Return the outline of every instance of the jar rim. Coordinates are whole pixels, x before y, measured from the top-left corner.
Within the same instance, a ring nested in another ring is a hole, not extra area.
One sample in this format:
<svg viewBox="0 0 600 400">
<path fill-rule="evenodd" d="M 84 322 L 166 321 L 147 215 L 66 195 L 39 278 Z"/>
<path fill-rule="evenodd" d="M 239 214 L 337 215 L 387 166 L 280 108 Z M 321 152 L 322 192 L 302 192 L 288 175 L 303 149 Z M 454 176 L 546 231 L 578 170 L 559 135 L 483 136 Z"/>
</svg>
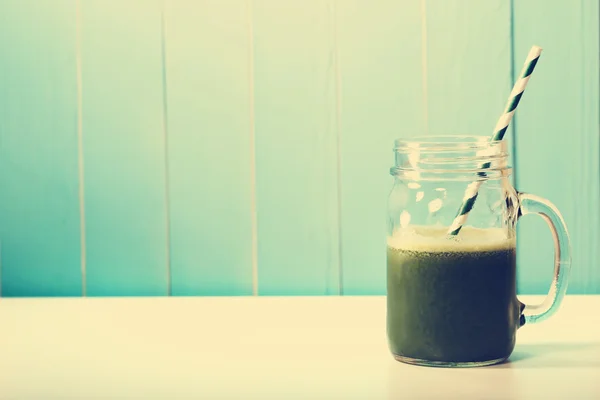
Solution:
<svg viewBox="0 0 600 400">
<path fill-rule="evenodd" d="M 394 150 L 398 151 L 419 149 L 432 151 L 445 150 L 475 150 L 498 146 L 502 147 L 506 146 L 504 140 L 492 140 L 490 136 L 461 134 L 463 135 L 429 135 L 415 136 L 403 138 L 399 138 L 394 141 Z"/>
<path fill-rule="evenodd" d="M 492 140 L 489 136 L 477 135 L 429 135 L 424 136 L 395 139 L 395 166 L 390 169 L 390 173 L 396 177 L 407 176 L 412 179 L 453 180 L 484 180 L 500 178 L 511 174 L 511 168 L 507 165 L 508 153 L 508 148 L 506 140 Z"/>
</svg>

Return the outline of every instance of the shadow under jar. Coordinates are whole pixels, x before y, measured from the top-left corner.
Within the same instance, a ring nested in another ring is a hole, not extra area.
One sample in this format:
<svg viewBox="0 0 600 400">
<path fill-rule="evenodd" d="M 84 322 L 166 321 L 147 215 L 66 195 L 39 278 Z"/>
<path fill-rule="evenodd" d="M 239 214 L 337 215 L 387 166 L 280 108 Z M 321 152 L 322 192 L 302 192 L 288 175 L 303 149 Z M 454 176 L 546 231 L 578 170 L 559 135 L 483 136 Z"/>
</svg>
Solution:
<svg viewBox="0 0 600 400">
<path fill-rule="evenodd" d="M 517 192 L 510 183 L 511 170 L 507 164 L 508 154 L 505 141 L 492 141 L 486 136 L 432 136 L 423 138 L 396 140 L 395 145 L 395 166 L 390 170 L 395 179 L 388 206 L 387 287 L 387 331 L 389 348 L 397 361 L 430 366 L 480 366 L 498 363 L 507 359 L 514 349 L 517 330 L 523 325 L 544 320 L 557 310 L 566 290 L 570 266 L 570 247 L 567 229 L 558 210 L 548 201 L 532 195 Z M 522 304 L 516 296 L 516 225 L 519 218 L 529 213 L 538 214 L 547 221 L 555 239 L 555 268 L 550 293 L 542 304 L 530 306 Z M 466 202 L 471 202 L 472 208 L 462 219 L 456 219 L 457 215 L 464 214 Z"/>
</svg>

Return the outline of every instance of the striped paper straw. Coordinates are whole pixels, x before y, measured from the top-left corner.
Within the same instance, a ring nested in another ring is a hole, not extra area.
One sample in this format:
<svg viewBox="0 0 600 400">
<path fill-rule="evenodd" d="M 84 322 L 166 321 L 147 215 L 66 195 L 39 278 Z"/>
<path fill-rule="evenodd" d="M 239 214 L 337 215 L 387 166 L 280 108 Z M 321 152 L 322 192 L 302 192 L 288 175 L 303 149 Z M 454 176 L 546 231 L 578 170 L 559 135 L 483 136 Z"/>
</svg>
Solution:
<svg viewBox="0 0 600 400">
<path fill-rule="evenodd" d="M 511 92 L 504 112 L 498 121 L 494 130 L 491 140 L 494 141 L 502 140 L 512 119 L 516 109 L 527 85 L 527 84 L 541 54 L 542 48 L 537 46 L 533 46 L 530 51 L 518 79 L 515 83 Z M 478 195 L 478 190 L 484 181 L 479 180 L 469 184 L 465 193 L 461 207 L 447 233 L 451 236 L 455 236 L 459 233 L 467 219 L 469 213 L 473 207 Z M 487 162 L 480 166 L 482 169 L 489 168 L 491 163 Z M 478 175 L 485 176 L 481 171 Z"/>
</svg>

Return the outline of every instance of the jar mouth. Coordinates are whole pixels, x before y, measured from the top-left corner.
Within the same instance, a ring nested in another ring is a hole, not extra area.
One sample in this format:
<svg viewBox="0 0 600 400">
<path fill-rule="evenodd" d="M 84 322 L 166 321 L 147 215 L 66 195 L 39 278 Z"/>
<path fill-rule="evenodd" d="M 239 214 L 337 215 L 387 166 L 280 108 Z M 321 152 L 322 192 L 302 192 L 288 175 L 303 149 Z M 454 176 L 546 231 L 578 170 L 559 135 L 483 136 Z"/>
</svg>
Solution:
<svg viewBox="0 0 600 400">
<path fill-rule="evenodd" d="M 509 175 L 511 170 L 507 163 L 508 155 L 507 144 L 506 140 L 491 140 L 489 136 L 465 135 L 427 136 L 397 139 L 394 143 L 395 161 L 395 166 L 390 169 L 391 174 L 399 177 L 403 176 L 435 179 L 468 180 L 484 180 L 497 178 Z"/>
<path fill-rule="evenodd" d="M 502 140 L 491 140 L 490 136 L 474 135 L 433 135 L 429 136 L 419 136 L 404 138 L 399 138 L 394 141 L 394 151 L 413 150 L 418 149 L 432 151 L 439 151 L 450 150 L 454 151 L 465 150 L 481 150 L 496 146 L 501 147 L 505 146 L 506 141 Z"/>
</svg>

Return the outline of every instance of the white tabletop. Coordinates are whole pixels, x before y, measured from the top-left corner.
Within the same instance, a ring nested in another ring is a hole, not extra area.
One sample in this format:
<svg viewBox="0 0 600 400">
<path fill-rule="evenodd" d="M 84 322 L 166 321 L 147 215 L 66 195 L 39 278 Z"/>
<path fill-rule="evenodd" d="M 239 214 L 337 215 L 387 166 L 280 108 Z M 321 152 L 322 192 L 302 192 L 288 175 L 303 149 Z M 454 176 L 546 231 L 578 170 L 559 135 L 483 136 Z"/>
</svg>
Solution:
<svg viewBox="0 0 600 400">
<path fill-rule="evenodd" d="M 431 368 L 406 365 L 393 360 L 387 349 L 385 331 L 385 297 L 126 298 L 28 299 L 0 299 L 0 399 L 109 399 L 113 398 L 176 399 L 549 399 L 557 398 L 600 399 L 600 296 L 567 296 L 560 311 L 548 321 L 520 329 L 511 362 L 493 367 L 462 369 Z"/>
</svg>

